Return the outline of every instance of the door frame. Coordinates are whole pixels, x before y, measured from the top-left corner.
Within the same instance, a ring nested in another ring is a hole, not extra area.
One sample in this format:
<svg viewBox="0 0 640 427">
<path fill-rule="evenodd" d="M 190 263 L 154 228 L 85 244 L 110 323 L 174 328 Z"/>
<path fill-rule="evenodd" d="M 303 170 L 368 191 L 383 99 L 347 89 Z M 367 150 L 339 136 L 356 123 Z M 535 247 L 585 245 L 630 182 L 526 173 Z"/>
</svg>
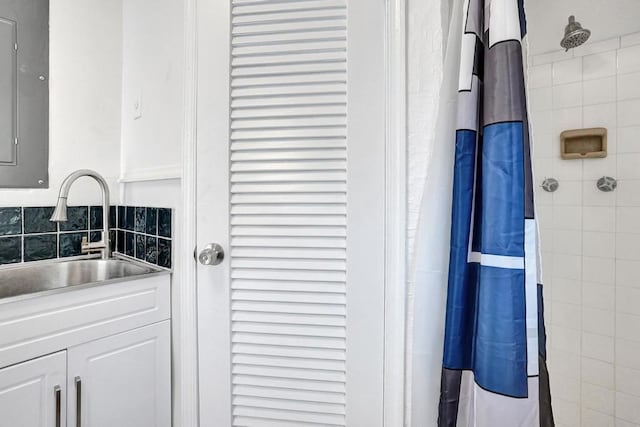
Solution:
<svg viewBox="0 0 640 427">
<path fill-rule="evenodd" d="M 385 249 L 386 269 L 385 273 L 384 382 L 384 426 L 389 427 L 404 426 L 405 386 L 407 240 L 406 235 L 407 197 L 407 119 L 406 62 L 406 0 L 385 0 L 387 13 L 386 34 L 386 170 Z M 182 214 L 173 285 L 178 288 L 174 294 L 180 299 L 172 304 L 176 309 L 173 314 L 173 417 L 176 427 L 198 426 L 199 412 L 198 379 L 197 282 L 196 266 L 193 255 L 196 244 L 197 203 L 196 196 L 197 173 L 196 169 L 197 137 L 197 50 L 198 46 L 197 7 L 200 0 L 184 0 L 184 117 L 182 137 Z"/>
</svg>

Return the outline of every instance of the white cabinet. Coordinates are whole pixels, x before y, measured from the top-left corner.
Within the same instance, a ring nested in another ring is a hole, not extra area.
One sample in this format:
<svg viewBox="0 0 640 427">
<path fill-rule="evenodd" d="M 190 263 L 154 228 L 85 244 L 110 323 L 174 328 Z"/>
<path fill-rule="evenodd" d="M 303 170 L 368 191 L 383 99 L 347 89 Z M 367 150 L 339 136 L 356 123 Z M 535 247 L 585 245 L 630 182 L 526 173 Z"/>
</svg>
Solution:
<svg viewBox="0 0 640 427">
<path fill-rule="evenodd" d="M 66 413 L 65 409 L 67 376 L 67 359 L 65 350 L 57 353 L 8 367 L 0 370 L 0 427 L 55 427 L 66 426 Z"/>
<path fill-rule="evenodd" d="M 170 275 L 166 274 L 124 282 L 8 302 L 0 302 L 0 427 L 171 427 L 171 413 Z"/>
<path fill-rule="evenodd" d="M 169 321 L 163 322 L 77 346 L 68 350 L 68 425 L 87 427 L 169 427 L 171 423 L 171 401 L 170 330 Z M 82 423 L 77 423 L 79 417 Z"/>
</svg>

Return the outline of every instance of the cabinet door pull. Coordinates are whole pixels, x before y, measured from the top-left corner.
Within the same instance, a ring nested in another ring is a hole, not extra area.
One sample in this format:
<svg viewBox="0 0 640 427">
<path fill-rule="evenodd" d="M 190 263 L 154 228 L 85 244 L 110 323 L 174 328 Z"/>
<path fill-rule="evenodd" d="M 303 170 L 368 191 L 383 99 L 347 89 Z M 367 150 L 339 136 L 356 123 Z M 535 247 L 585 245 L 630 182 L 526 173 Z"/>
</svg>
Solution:
<svg viewBox="0 0 640 427">
<path fill-rule="evenodd" d="M 80 376 L 75 376 L 76 399 L 76 427 L 81 427 L 82 423 L 81 417 L 82 411 L 81 407 L 82 403 L 82 381 Z"/>
<path fill-rule="evenodd" d="M 61 427 L 61 387 L 58 385 L 54 387 L 55 405 L 55 426 L 57 427 Z"/>
</svg>

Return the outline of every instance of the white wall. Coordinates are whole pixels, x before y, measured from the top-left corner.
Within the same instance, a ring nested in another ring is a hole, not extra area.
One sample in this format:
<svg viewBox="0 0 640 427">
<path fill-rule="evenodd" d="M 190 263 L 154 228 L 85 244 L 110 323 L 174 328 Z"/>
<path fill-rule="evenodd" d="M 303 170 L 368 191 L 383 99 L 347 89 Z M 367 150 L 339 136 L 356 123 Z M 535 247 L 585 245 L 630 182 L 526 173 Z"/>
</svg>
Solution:
<svg viewBox="0 0 640 427">
<path fill-rule="evenodd" d="M 95 169 L 106 177 L 111 184 L 113 200 L 118 200 L 116 181 L 120 171 L 120 134 L 122 67 L 122 0 L 56 0 L 50 2 L 50 155 L 49 163 L 50 188 L 37 190 L 0 190 L 0 206 L 21 206 L 54 205 L 61 182 L 68 173 L 81 168 Z M 70 203 L 99 203 L 101 199 L 97 185 L 84 178 L 71 190 Z"/>
<path fill-rule="evenodd" d="M 184 40 L 183 2 L 168 0 L 128 0 L 123 3 L 123 73 L 122 96 L 122 177 L 126 179 L 173 177 L 179 176 L 181 161 L 181 137 L 183 118 Z M 134 120 L 134 101 L 141 97 L 142 117 Z"/>
<path fill-rule="evenodd" d="M 555 177 L 561 185 L 556 193 L 537 192 L 537 203 L 541 232 L 548 338 L 548 358 L 553 405 L 558 426 L 640 426 L 640 281 L 638 275 L 640 261 L 640 33 L 588 44 L 577 50 L 533 56 L 529 74 L 530 100 L 533 129 L 535 178 L 538 185 L 546 177 Z M 602 159 L 564 160 L 560 158 L 560 133 L 564 130 L 606 126 L 608 130 L 608 156 Z M 619 179 L 617 191 L 605 193 L 596 188 L 597 179 L 605 175 Z M 533 21 L 531 27 L 545 28 L 547 22 Z M 621 11 L 607 12 L 617 16 Z"/>
<path fill-rule="evenodd" d="M 181 174 L 184 113 L 184 2 L 180 0 L 125 0 L 123 8 L 123 67 L 122 100 L 121 201 L 123 205 L 173 208 L 173 254 L 172 299 L 174 318 L 172 324 L 174 341 L 180 342 L 180 262 L 176 252 L 181 246 L 182 203 Z M 173 394 L 174 424 L 179 425 L 181 397 L 179 388 L 182 372 L 179 366 L 182 350 L 174 345 Z M 140 96 L 142 117 L 134 120 L 134 102 Z"/>
</svg>

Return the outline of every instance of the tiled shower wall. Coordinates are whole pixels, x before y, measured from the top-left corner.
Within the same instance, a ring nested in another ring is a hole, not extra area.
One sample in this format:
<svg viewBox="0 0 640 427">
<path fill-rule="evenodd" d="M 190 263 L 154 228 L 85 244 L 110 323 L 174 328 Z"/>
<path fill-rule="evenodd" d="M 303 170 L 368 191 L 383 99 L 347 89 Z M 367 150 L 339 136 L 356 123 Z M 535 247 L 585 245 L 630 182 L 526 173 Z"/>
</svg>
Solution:
<svg viewBox="0 0 640 427">
<path fill-rule="evenodd" d="M 103 224 L 102 206 L 76 206 L 67 208 L 68 221 L 57 224 L 49 221 L 54 208 L 50 207 L 0 207 L 0 265 L 37 261 L 81 255 L 81 240 L 86 237 L 91 242 L 100 241 Z M 167 268 L 172 268 L 172 209 L 147 207 L 111 206 L 109 214 L 111 249 L 116 252 L 133 257 L 145 262 Z"/>
<path fill-rule="evenodd" d="M 546 177 L 556 178 L 561 184 L 556 193 L 547 193 L 539 188 L 537 192 L 538 214 L 540 220 L 544 280 L 547 312 L 548 352 L 554 410 L 558 426 L 620 426 L 640 426 L 640 33 L 599 42 L 590 42 L 576 50 L 533 56 L 529 73 L 530 102 L 534 141 L 534 164 L 537 186 Z M 560 134 L 563 130 L 606 126 L 608 130 L 608 156 L 602 159 L 564 160 L 560 158 Z M 596 180 L 605 175 L 618 179 L 618 189 L 610 194 L 596 189 Z"/>
</svg>

